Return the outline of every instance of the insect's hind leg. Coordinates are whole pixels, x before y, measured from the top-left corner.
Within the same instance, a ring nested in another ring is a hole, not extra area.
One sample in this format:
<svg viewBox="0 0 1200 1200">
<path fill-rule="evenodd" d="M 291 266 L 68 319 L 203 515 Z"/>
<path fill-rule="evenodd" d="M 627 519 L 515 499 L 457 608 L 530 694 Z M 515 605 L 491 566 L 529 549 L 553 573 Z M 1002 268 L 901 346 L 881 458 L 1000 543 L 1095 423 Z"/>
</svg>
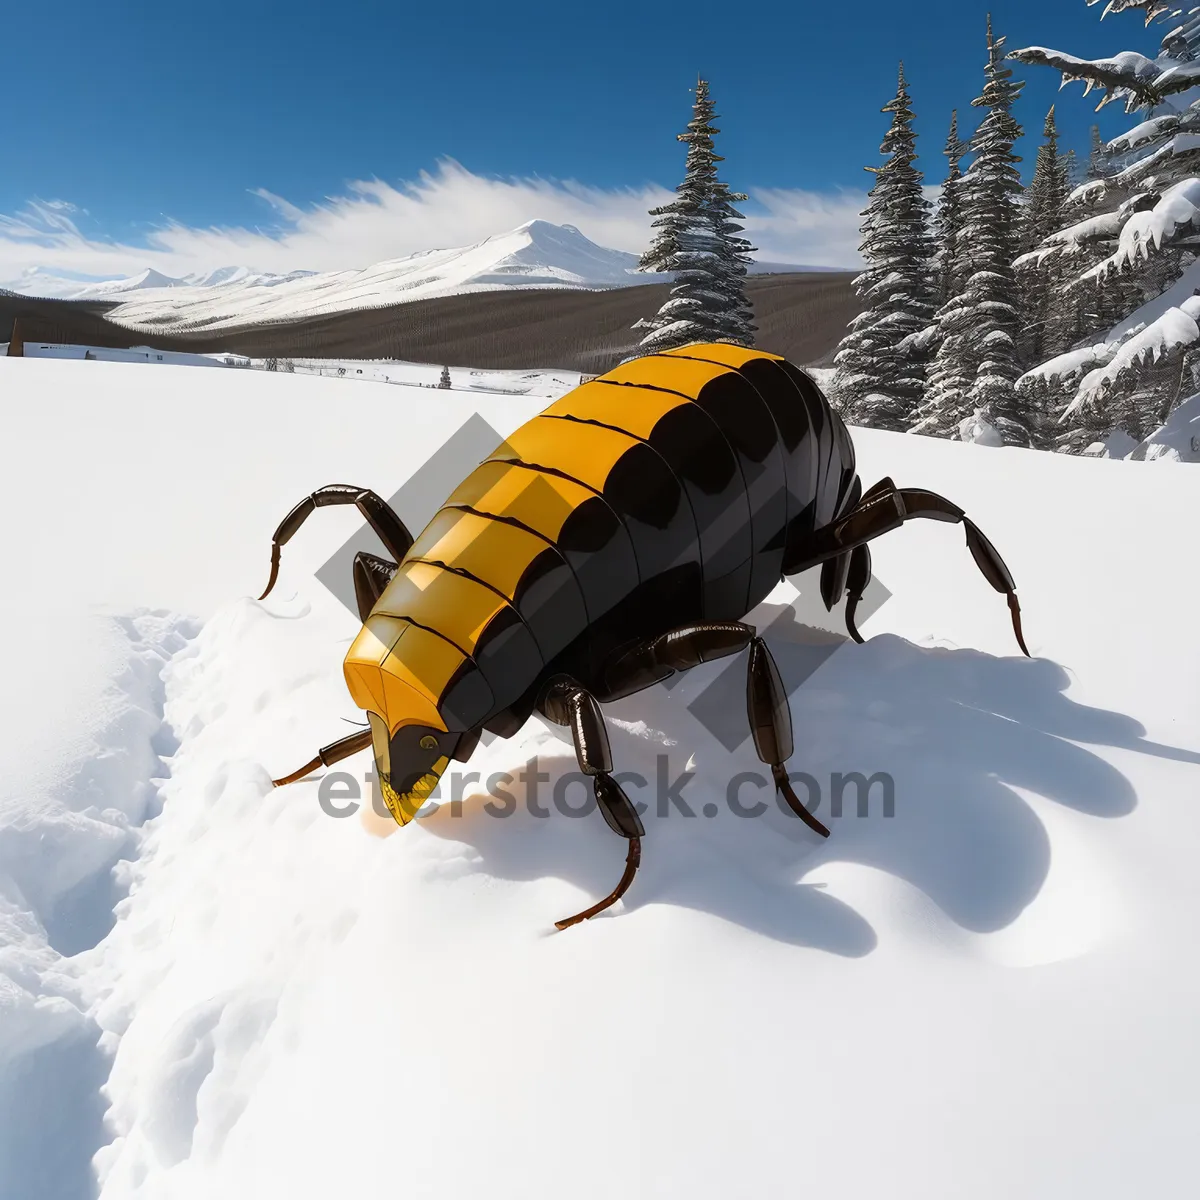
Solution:
<svg viewBox="0 0 1200 1200">
<path fill-rule="evenodd" d="M 604 899 L 572 917 L 554 922 L 561 931 L 594 916 L 615 904 L 628 889 L 640 864 L 640 842 L 644 829 L 639 815 L 621 787 L 611 776 L 611 751 L 600 707 L 592 694 L 573 680 L 561 679 L 550 684 L 540 698 L 539 709 L 550 721 L 570 727 L 580 770 L 592 777 L 594 794 L 599 808 L 610 828 L 629 842 L 625 869 L 615 889 Z"/>
<path fill-rule="evenodd" d="M 871 563 L 870 552 L 864 544 L 825 561 L 821 566 L 820 589 L 827 611 L 832 611 L 844 594 L 848 596 L 845 617 L 848 632 L 855 642 L 863 643 L 855 622 L 856 609 L 871 578 Z M 847 511 L 851 511 L 880 495 L 897 490 L 891 477 L 884 477 L 867 490 Z"/>
<path fill-rule="evenodd" d="M 810 828 L 825 838 L 831 832 L 807 810 L 791 788 L 784 764 L 794 751 L 790 706 L 776 664 L 765 642 L 757 636 L 751 640 L 747 674 L 747 711 L 755 748 L 761 761 L 771 767 L 774 782 L 793 812 Z"/>
<path fill-rule="evenodd" d="M 300 501 L 282 521 L 273 535 L 270 577 L 267 585 L 259 599 L 264 599 L 271 591 L 277 579 L 282 545 L 286 544 L 316 508 L 337 505 L 355 505 L 366 519 L 383 544 L 389 555 L 397 562 L 401 561 L 415 540 L 401 519 L 387 503 L 372 490 L 349 485 L 333 484 L 324 486 Z"/>
<path fill-rule="evenodd" d="M 793 568 L 793 573 L 798 573 L 866 546 L 868 542 L 901 526 L 906 521 L 920 517 L 964 525 L 967 545 L 978 568 L 995 590 L 1006 595 L 1016 638 L 1023 653 L 1030 656 L 1023 635 L 1020 608 L 1012 575 L 995 547 L 959 507 L 940 495 L 923 489 L 897 488 L 887 479 L 876 485 L 855 508 L 813 535 L 809 556 Z M 870 577 L 870 557 L 859 561 L 854 583 L 865 587 Z M 847 577 L 847 585 L 853 597 L 855 589 Z M 854 612 L 848 605 L 848 615 L 851 620 Z M 860 589 L 854 601 L 855 607 L 861 595 Z"/>
</svg>

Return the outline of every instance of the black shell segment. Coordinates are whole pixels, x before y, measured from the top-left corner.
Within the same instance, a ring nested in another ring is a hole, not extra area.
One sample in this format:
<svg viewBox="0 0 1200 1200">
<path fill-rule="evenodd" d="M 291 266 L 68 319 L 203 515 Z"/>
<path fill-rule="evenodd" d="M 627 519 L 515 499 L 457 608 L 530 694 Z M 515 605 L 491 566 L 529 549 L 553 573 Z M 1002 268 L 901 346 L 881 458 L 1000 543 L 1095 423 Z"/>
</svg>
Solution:
<svg viewBox="0 0 1200 1200">
<path fill-rule="evenodd" d="M 709 356 L 713 347 L 690 347 L 634 362 L 631 366 L 642 368 L 648 376 L 669 379 L 712 417 L 722 430 L 737 456 L 751 513 L 752 544 L 750 607 L 767 594 L 781 578 L 787 515 L 786 467 L 777 425 L 758 392 L 736 369 L 730 369 L 730 364 Z"/>
<path fill-rule="evenodd" d="M 780 359 L 780 366 L 807 400 L 810 413 L 814 415 L 818 441 L 818 465 L 814 529 L 827 524 L 836 516 L 844 478 L 843 457 L 847 452 L 850 475 L 854 474 L 854 452 L 844 425 L 810 378 L 791 364 Z"/>
<path fill-rule="evenodd" d="M 786 364 L 760 357 L 739 368 L 739 372 L 753 384 L 768 407 L 779 431 L 782 448 L 787 460 L 787 541 L 790 546 L 816 528 L 819 432 L 825 423 L 825 417 L 820 404 L 814 406 L 808 389 L 802 389 L 784 368 Z"/>
<path fill-rule="evenodd" d="M 710 415 L 684 395 L 621 381 L 618 371 L 589 385 L 576 389 L 550 407 L 545 415 L 603 424 L 645 441 L 661 456 L 684 487 L 695 520 L 699 538 L 704 612 L 727 611 L 744 605 L 749 592 L 751 559 L 750 513 L 739 466 L 727 439 Z"/>
<path fill-rule="evenodd" d="M 520 461 L 582 483 L 603 497 L 631 537 L 640 575 L 638 590 L 622 603 L 640 612 L 663 603 L 679 613 L 699 614 L 702 603 L 701 574 L 696 523 L 680 481 L 657 452 L 646 443 L 614 428 L 542 415 L 517 430 L 493 456 L 493 461 Z M 584 635 L 584 625 L 576 633 Z"/>
</svg>

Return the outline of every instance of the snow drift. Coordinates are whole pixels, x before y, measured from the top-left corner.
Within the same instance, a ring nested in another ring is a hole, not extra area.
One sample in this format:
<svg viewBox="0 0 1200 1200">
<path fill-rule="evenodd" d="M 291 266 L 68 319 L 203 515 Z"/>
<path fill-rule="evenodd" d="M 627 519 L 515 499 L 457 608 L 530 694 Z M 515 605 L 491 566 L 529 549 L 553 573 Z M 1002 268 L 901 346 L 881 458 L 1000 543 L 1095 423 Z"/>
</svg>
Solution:
<svg viewBox="0 0 1200 1200">
<path fill-rule="evenodd" d="M 322 811 L 318 779 L 280 790 L 269 784 L 358 720 L 339 673 L 357 623 L 312 576 L 360 524 L 353 512 L 326 509 L 289 544 L 277 590 L 260 605 L 270 531 L 295 500 L 326 481 L 362 482 L 388 495 L 477 410 L 504 436 L 545 402 L 361 384 L 350 415 L 343 381 L 252 372 L 12 359 L 0 361 L 17 493 L 39 498 L 0 515 L 13 585 L 6 592 L 4 791 L 0 800 L 0 1080 L 0 1194 L 21 1198 L 86 1196 L 94 1168 L 102 1197 L 551 1197 L 793 1195 L 947 1198 L 1176 1195 L 1191 1168 L 1200 901 L 1193 851 L 1200 833 L 1200 650 L 1186 629 L 1200 563 L 1179 551 L 1176 525 L 1200 509 L 1200 474 L 1169 464 L 1118 463 L 856 430 L 863 477 L 934 488 L 963 505 L 1002 551 L 1017 578 L 1033 660 L 1017 655 L 1004 604 L 979 576 L 956 527 L 914 524 L 875 543 L 875 572 L 893 597 L 863 626 L 868 644 L 839 646 L 807 626 L 815 580 L 782 585 L 754 617 L 792 684 L 823 663 L 792 696 L 797 770 L 815 779 L 834 835 L 823 844 L 776 808 L 743 820 L 726 803 L 726 782 L 757 765 L 749 742 L 727 751 L 688 710 L 710 688 L 736 718 L 745 683 L 720 662 L 608 709 L 615 762 L 649 780 L 693 772 L 682 795 L 694 817 L 649 800 L 643 867 L 626 901 L 608 915 L 560 935 L 550 925 L 614 883 L 624 850 L 596 814 L 572 820 L 551 799 L 572 766 L 568 742 L 540 722 L 480 750 L 467 769 L 480 775 L 402 831 L 376 821 L 366 800 L 341 819 Z M 487 813 L 489 775 L 517 773 L 537 756 L 546 817 L 523 802 L 505 819 Z M 830 818 L 834 772 L 892 777 L 894 814 L 875 801 Z"/>
</svg>

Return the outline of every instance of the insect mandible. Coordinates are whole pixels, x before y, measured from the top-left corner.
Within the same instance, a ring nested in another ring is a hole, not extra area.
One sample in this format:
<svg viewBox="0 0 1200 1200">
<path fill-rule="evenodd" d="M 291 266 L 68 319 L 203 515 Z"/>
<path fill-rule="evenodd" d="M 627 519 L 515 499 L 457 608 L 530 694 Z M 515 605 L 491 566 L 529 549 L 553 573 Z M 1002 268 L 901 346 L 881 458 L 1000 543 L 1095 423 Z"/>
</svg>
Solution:
<svg viewBox="0 0 1200 1200">
<path fill-rule="evenodd" d="M 847 427 L 809 376 L 779 356 L 722 343 L 697 344 L 633 360 L 567 393 L 511 435 L 458 486 L 416 539 L 375 491 L 347 485 L 324 486 L 297 504 L 274 533 L 268 595 L 277 580 L 281 547 L 319 506 L 355 504 L 378 535 L 391 560 L 360 552 L 354 563 L 354 587 L 363 627 L 344 659 L 350 695 L 368 716 L 368 728 L 324 747 L 302 768 L 274 782 L 281 787 L 372 745 L 384 803 L 399 825 L 410 822 L 452 760 L 468 761 L 484 730 L 508 738 L 535 713 L 570 729 L 580 769 L 592 779 L 596 804 L 613 832 L 629 842 L 624 874 L 610 896 L 555 925 L 562 930 L 609 908 L 626 892 L 638 867 L 644 830 L 639 814 L 616 780 L 601 706 L 705 662 L 748 650 L 746 704 L 755 749 L 791 810 L 822 837 L 830 832 L 795 796 L 785 768 L 794 746 L 787 695 L 768 646 L 743 619 L 785 578 L 821 565 L 821 596 L 830 610 L 846 594 L 846 626 L 856 642 L 855 610 L 872 575 L 868 542 L 916 517 L 962 523 L 975 563 L 996 591 L 1006 594 L 1017 639 L 1026 655 L 1014 582 L 996 549 L 958 506 L 931 491 L 898 487 L 887 477 L 863 492 Z"/>
</svg>

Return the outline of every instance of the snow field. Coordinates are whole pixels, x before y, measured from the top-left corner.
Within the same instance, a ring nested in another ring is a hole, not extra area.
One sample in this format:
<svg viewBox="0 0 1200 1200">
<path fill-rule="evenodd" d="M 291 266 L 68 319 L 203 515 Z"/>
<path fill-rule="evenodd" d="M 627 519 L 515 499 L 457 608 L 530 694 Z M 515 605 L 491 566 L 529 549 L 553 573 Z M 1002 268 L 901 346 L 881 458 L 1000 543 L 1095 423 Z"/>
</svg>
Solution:
<svg viewBox="0 0 1200 1200">
<path fill-rule="evenodd" d="M 322 812 L 319 779 L 276 790 L 269 784 L 360 720 L 341 679 L 341 660 L 358 624 L 311 575 L 360 523 L 353 512 L 323 510 L 287 545 L 276 591 L 260 604 L 270 532 L 296 499 L 324 482 L 361 482 L 387 495 L 475 410 L 505 436 L 546 401 L 362 387 L 349 418 L 338 381 L 252 372 L 139 371 L 134 365 L 5 360 L 0 387 L 21 422 L 16 488 L 55 474 L 41 509 L 5 513 L 4 540 L 23 567 L 9 622 L 10 779 L 42 762 L 77 773 L 94 770 L 95 745 L 61 736 L 103 709 L 106 681 L 130 661 L 128 726 L 109 739 L 134 765 L 98 784 L 92 807 L 123 811 L 131 838 L 114 926 L 63 956 L 27 896 L 13 902 L 37 965 L 26 989 L 45 1008 L 59 986 L 76 1042 L 47 1023 L 40 1045 L 100 1047 L 75 1091 L 94 1106 L 54 1125 L 55 1098 L 20 1094 L 28 1113 L 18 1166 L 94 1159 L 105 1199 L 281 1195 L 571 1197 L 789 1195 L 799 1186 L 838 1198 L 1175 1195 L 1189 1167 L 1197 999 L 1196 785 L 1200 769 L 1200 653 L 1186 629 L 1200 566 L 1178 547 L 1178 525 L 1200 505 L 1200 477 L 1181 464 L 1109 462 L 854 430 L 863 478 L 931 488 L 960 503 L 997 546 L 1016 576 L 1033 661 L 1018 655 L 1003 600 L 978 576 L 957 527 L 916 522 L 873 545 L 875 573 L 893 596 L 863 628 L 868 644 L 841 648 L 790 697 L 797 747 L 791 763 L 827 788 L 834 772 L 888 773 L 895 784 L 895 816 L 848 807 L 823 843 L 773 806 L 753 820 L 730 811 L 727 781 L 757 765 L 749 742 L 727 752 L 688 709 L 706 689 L 726 690 L 732 720 L 743 705 L 744 676 L 720 661 L 607 709 L 615 763 L 652 781 L 663 758 L 696 816 L 661 813 L 649 787 L 642 869 L 625 901 L 604 917 L 558 935 L 551 926 L 615 884 L 624 849 L 596 814 L 571 820 L 547 798 L 574 766 L 568 739 L 539 722 L 477 751 L 459 814 L 445 798 L 403 831 L 374 820 L 368 804 L 343 819 Z M 787 682 L 804 678 L 821 635 L 788 619 L 796 589 L 784 583 L 756 614 Z M 522 802 L 504 819 L 486 812 L 488 778 L 538 755 L 546 818 Z M 200 619 L 141 615 L 105 659 L 86 621 L 136 613 L 140 604 Z M 41 601 L 65 542 L 76 557 L 70 586 Z M 9 852 L 23 793 L 5 792 L 0 859 Z M 31 1033 L 12 1048 L 10 1082 L 35 1059 Z M 77 1175 L 63 1171 L 35 1195 L 68 1195 Z M 369 754 L 338 765 L 362 779 Z"/>
</svg>

